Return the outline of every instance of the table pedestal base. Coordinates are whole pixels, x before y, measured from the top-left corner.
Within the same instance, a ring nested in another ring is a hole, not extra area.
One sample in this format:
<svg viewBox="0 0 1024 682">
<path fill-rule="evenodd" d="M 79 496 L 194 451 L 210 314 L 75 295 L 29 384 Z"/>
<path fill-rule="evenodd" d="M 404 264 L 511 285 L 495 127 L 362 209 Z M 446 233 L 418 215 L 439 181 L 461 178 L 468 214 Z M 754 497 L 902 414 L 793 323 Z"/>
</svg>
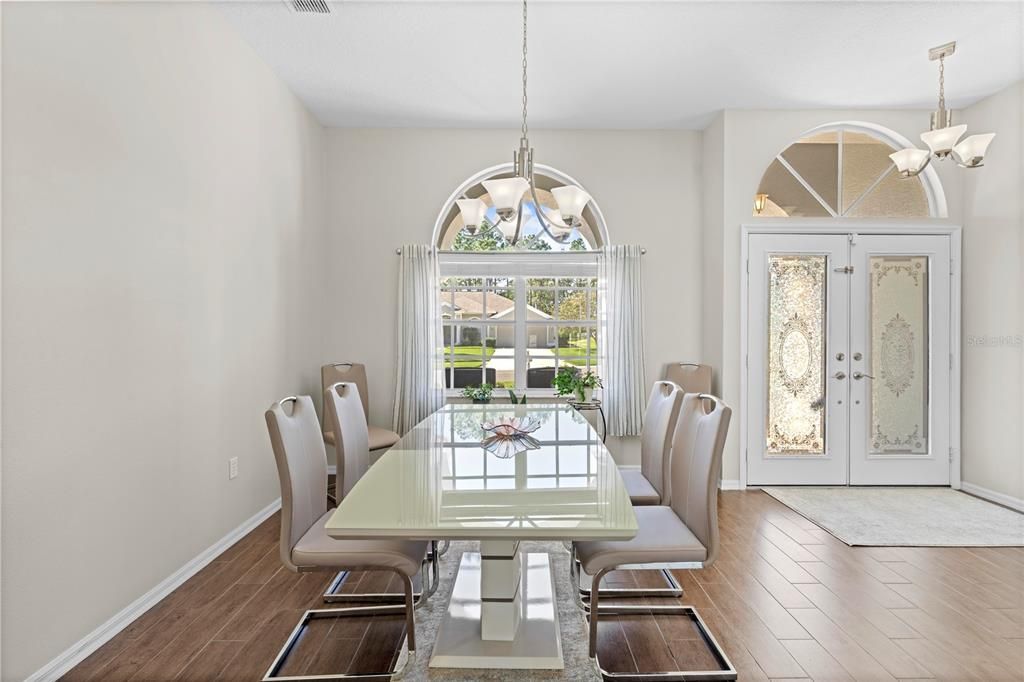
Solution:
<svg viewBox="0 0 1024 682">
<path fill-rule="evenodd" d="M 441 668 L 558 669 L 564 668 L 551 564 L 547 553 L 520 553 L 515 547 L 515 561 L 522 563 L 508 574 L 518 578 L 517 590 L 512 601 L 481 601 L 482 562 L 480 553 L 463 553 L 446 614 L 439 627 L 430 667 Z M 483 639 L 482 620 L 486 620 L 490 639 Z M 493 580 L 488 567 L 489 575 L 482 580 L 487 584 Z"/>
</svg>

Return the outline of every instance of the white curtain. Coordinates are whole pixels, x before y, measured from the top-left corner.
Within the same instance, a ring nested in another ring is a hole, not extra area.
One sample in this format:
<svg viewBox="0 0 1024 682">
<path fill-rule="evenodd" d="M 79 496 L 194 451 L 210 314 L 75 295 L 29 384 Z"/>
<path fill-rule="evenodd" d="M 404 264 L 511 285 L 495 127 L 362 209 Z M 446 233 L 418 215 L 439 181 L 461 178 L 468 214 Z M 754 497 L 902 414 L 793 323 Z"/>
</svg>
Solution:
<svg viewBox="0 0 1024 682">
<path fill-rule="evenodd" d="M 439 303 L 439 270 L 436 250 L 424 245 L 404 245 L 401 250 L 399 270 L 399 290 L 397 332 L 396 385 L 393 431 L 404 435 L 414 426 L 442 406 L 444 402 L 443 378 L 441 360 L 443 347 Z"/>
<path fill-rule="evenodd" d="M 599 347 L 604 356 L 604 367 L 602 376 L 604 405 L 608 421 L 608 433 L 619 436 L 638 435 L 641 431 L 646 399 L 645 382 L 643 288 L 642 273 L 642 252 L 639 246 L 604 246 L 599 261 L 599 291 L 601 295 L 599 335 Z"/>
</svg>

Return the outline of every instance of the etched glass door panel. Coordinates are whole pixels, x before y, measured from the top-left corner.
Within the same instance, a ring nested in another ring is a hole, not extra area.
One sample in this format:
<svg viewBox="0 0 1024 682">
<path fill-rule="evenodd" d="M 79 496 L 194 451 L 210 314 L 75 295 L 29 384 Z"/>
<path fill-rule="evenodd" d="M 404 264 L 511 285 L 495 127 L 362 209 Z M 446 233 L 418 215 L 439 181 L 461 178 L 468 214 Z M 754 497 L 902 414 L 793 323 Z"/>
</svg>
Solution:
<svg viewBox="0 0 1024 682">
<path fill-rule="evenodd" d="M 869 453 L 874 454 L 926 454 L 928 435 L 928 257 L 908 255 L 904 256 L 873 256 L 869 257 L 870 297 L 870 375 L 875 379 L 868 384 L 868 397 L 871 417 Z"/>
<path fill-rule="evenodd" d="M 849 277 L 845 273 L 849 250 L 846 235 L 751 235 L 748 242 L 747 415 L 746 429 L 747 481 L 752 484 L 845 484 L 847 477 L 847 433 L 848 359 Z"/>
<path fill-rule="evenodd" d="M 785 455 L 821 456 L 825 454 L 825 413 L 824 408 L 826 331 L 825 316 L 827 256 L 823 255 L 769 255 L 768 260 L 768 295 L 769 303 L 767 380 L 768 392 L 768 412 L 765 432 L 766 450 L 770 456 Z"/>
<path fill-rule="evenodd" d="M 851 262 L 854 268 L 851 285 L 850 482 L 855 485 L 947 485 L 950 480 L 951 368 L 950 351 L 950 254 L 948 236 L 857 235 L 851 250 Z"/>
</svg>

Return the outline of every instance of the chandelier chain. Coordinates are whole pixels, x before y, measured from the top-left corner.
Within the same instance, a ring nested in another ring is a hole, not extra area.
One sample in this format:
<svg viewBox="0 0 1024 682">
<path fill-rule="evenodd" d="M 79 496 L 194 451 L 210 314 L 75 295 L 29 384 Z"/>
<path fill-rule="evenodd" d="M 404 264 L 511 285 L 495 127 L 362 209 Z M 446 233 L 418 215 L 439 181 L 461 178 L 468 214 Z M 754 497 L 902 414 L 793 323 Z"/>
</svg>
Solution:
<svg viewBox="0 0 1024 682">
<path fill-rule="evenodd" d="M 528 136 L 527 111 L 528 98 L 527 100 L 527 0 L 523 0 L 522 10 L 523 26 L 523 32 L 522 51 L 523 55 L 522 64 L 522 136 L 525 140 Z"/>
<path fill-rule="evenodd" d="M 944 111 L 946 107 L 944 92 L 944 56 L 941 56 L 939 60 L 939 98 L 938 107 L 940 111 Z"/>
</svg>

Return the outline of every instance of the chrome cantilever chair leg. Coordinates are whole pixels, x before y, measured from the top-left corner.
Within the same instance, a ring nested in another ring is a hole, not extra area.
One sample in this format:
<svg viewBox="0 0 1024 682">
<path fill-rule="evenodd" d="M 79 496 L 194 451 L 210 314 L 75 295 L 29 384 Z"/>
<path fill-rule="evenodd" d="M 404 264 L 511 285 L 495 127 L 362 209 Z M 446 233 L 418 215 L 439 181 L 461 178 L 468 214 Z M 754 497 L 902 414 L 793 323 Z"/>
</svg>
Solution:
<svg viewBox="0 0 1024 682">
<path fill-rule="evenodd" d="M 364 603 L 380 604 L 401 603 L 402 594 L 393 592 L 367 593 L 339 593 L 338 591 L 350 577 L 352 571 L 343 570 L 336 574 L 323 595 L 323 601 L 330 604 L 341 603 L 351 603 L 355 604 Z M 437 542 L 433 540 L 424 562 L 427 569 L 432 569 L 433 577 L 432 582 L 426 582 L 430 570 L 424 570 L 421 574 L 421 590 L 414 592 L 418 606 L 435 592 L 439 582 L 439 558 L 441 554 L 437 550 Z"/>
<path fill-rule="evenodd" d="M 591 601 L 588 608 L 584 605 L 586 615 L 589 621 L 588 634 L 588 652 L 590 659 L 605 681 L 628 680 L 632 682 L 655 680 L 662 682 L 674 682 L 732 680 L 739 679 L 736 670 L 693 606 L 679 605 L 658 606 L 636 605 L 600 605 L 600 599 L 607 596 L 607 591 L 599 588 L 601 579 L 609 572 L 619 569 L 651 568 L 649 565 L 611 567 L 601 570 L 593 576 L 591 583 Z M 598 623 L 600 615 L 670 615 L 686 617 L 691 621 L 717 664 L 717 668 L 697 671 L 661 671 L 645 673 L 639 672 L 622 673 L 605 670 L 600 663 L 597 650 Z"/>
<path fill-rule="evenodd" d="M 416 646 L 415 629 L 415 610 L 424 600 L 422 593 L 418 600 L 414 596 L 412 578 L 396 571 L 403 583 L 403 603 L 387 604 L 372 606 L 357 606 L 334 609 L 312 609 L 306 611 L 262 679 L 262 682 L 286 682 L 344 680 L 391 680 L 395 675 L 400 675 L 415 657 Z M 403 650 L 395 660 L 395 664 L 391 670 L 377 672 L 308 674 L 302 675 L 279 675 L 286 662 L 288 656 L 295 647 L 309 623 L 314 619 L 345 617 L 360 617 L 404 614 L 406 619 L 406 636 Z"/>
</svg>

